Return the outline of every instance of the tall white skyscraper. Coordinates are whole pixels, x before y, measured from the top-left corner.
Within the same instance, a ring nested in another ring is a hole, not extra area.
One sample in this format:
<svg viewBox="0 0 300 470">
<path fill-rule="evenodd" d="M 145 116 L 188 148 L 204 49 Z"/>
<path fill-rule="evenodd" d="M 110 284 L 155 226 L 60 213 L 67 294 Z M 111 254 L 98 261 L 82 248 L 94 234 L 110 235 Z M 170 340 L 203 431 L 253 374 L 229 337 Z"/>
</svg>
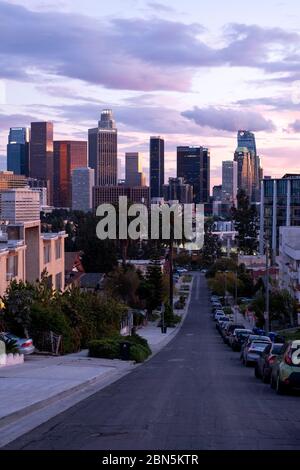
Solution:
<svg viewBox="0 0 300 470">
<path fill-rule="evenodd" d="M 223 161 L 222 164 L 222 201 L 226 203 L 227 202 L 236 205 L 237 200 L 238 182 L 238 165 L 236 161 L 232 161 Z"/>
<path fill-rule="evenodd" d="M 72 173 L 72 209 L 87 212 L 91 211 L 93 206 L 92 201 L 92 191 L 94 184 L 95 177 L 94 174 L 95 173 L 93 169 L 86 167 L 74 169 Z"/>
<path fill-rule="evenodd" d="M 117 130 L 113 115 L 112 110 L 106 109 L 101 112 L 101 116 L 97 128 L 89 129 L 88 134 L 89 167 L 95 170 L 95 185 L 99 186 L 116 185 L 118 177 L 117 148 Z"/>
</svg>

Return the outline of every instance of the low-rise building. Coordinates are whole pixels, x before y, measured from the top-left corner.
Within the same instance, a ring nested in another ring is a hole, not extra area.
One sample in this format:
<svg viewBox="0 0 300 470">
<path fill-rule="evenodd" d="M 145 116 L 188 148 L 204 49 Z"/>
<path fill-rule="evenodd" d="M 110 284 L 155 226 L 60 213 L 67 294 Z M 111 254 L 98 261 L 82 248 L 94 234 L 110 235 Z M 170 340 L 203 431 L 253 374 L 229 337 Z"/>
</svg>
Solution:
<svg viewBox="0 0 300 470">
<path fill-rule="evenodd" d="M 288 290 L 293 297 L 300 303 L 300 226 L 296 227 L 280 227 L 279 232 L 279 256 L 277 257 L 277 261 L 279 268 L 279 287 L 282 289 Z"/>
</svg>

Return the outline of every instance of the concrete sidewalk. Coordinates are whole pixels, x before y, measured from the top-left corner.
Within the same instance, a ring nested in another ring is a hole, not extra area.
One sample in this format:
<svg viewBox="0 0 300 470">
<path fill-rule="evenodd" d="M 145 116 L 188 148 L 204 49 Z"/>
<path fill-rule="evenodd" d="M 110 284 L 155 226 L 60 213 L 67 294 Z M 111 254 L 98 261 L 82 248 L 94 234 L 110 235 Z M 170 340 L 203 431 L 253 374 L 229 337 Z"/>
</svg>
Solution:
<svg viewBox="0 0 300 470">
<path fill-rule="evenodd" d="M 88 351 L 81 351 L 80 353 L 57 357 L 31 356 L 27 357 L 24 364 L 0 369 L 0 448 L 4 445 L 26 432 L 41 424 L 57 414 L 114 382 L 139 366 L 129 361 L 88 358 Z M 182 325 L 183 321 L 174 328 L 168 328 L 167 334 L 162 334 L 161 329 L 152 323 L 138 331 L 138 334 L 147 339 L 154 355 L 171 341 Z M 184 317 L 188 309 L 190 294 L 186 306 L 186 308 L 179 313 Z"/>
</svg>

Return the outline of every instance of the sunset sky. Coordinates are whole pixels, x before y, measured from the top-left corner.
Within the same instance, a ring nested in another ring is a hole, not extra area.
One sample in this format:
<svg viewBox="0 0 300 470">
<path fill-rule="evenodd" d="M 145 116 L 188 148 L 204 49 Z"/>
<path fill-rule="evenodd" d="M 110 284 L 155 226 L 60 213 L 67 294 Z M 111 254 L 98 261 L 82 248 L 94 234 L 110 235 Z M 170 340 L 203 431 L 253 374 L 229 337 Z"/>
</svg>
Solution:
<svg viewBox="0 0 300 470">
<path fill-rule="evenodd" d="M 144 168 L 148 166 L 149 136 L 159 134 L 165 138 L 167 154 L 166 177 L 176 174 L 176 145 L 203 145 L 211 148 L 212 184 L 220 183 L 222 159 L 232 159 L 236 144 L 236 133 L 239 128 L 254 130 L 265 174 L 281 177 L 285 172 L 300 172 L 300 3 L 295 0 L 255 0 L 244 2 L 233 0 L 171 0 L 148 1 L 144 0 L 57 0 L 12 0 L 0 3 L 0 168 L 5 168 L 8 127 L 29 125 L 32 120 L 52 120 L 55 124 L 55 138 L 87 139 L 87 129 L 96 125 L 102 108 L 108 107 L 113 109 L 119 132 L 119 158 L 124 159 L 124 151 L 140 151 L 144 158 Z"/>
</svg>

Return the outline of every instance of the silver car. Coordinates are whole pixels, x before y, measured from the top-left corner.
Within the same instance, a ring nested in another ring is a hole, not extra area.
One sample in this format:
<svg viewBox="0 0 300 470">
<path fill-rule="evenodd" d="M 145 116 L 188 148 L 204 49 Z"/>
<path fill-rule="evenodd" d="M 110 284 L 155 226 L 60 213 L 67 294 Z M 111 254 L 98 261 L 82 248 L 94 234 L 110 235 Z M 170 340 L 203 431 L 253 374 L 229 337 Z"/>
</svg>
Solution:
<svg viewBox="0 0 300 470">
<path fill-rule="evenodd" d="M 1 336 L 4 340 L 11 340 L 15 342 L 17 347 L 20 354 L 29 355 L 33 353 L 34 353 L 35 349 L 32 339 L 28 338 L 20 338 L 10 333 L 4 332 L 6 333 L 0 333 L 0 338 L 1 340 Z"/>
</svg>

